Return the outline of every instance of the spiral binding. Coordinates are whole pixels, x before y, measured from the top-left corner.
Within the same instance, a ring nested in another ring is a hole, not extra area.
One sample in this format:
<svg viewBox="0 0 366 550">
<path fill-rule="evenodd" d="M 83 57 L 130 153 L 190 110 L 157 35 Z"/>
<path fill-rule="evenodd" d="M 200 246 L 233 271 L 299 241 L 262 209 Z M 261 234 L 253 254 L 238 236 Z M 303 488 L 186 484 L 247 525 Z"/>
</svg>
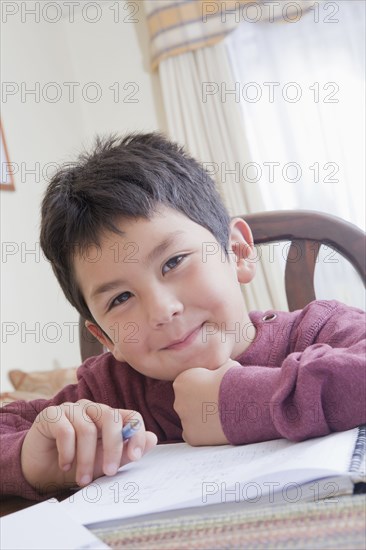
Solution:
<svg viewBox="0 0 366 550">
<path fill-rule="evenodd" d="M 365 466 L 364 461 L 366 453 L 366 425 L 358 426 L 358 434 L 355 447 L 353 453 L 351 460 L 349 471 L 354 472 L 365 471 Z"/>
</svg>

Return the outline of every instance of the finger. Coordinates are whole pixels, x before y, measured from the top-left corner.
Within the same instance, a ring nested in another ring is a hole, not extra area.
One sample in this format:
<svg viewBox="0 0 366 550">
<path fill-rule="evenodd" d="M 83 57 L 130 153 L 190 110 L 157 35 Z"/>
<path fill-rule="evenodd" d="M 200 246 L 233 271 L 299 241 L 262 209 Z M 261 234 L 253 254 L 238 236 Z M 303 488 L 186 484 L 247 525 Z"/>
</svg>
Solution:
<svg viewBox="0 0 366 550">
<path fill-rule="evenodd" d="M 102 434 L 103 456 L 103 472 L 107 475 L 114 475 L 120 466 L 120 462 L 123 451 L 122 426 L 123 422 L 122 417 L 118 409 L 107 408 L 103 410 Z"/>
<path fill-rule="evenodd" d="M 127 454 L 130 460 L 133 461 L 139 460 L 143 455 L 145 451 L 146 441 L 146 432 L 143 424 L 140 428 L 125 444 L 127 443 Z"/>
<path fill-rule="evenodd" d="M 75 449 L 76 437 L 74 428 L 66 414 L 64 406 L 50 406 L 43 410 L 37 418 L 37 422 L 40 421 L 37 427 L 42 434 L 48 438 L 54 439 L 58 453 L 58 464 L 60 469 L 64 471 L 70 470 L 75 457 Z M 73 405 L 72 403 L 68 404 L 67 403 L 63 405 Z"/>
<path fill-rule="evenodd" d="M 123 424 L 125 425 L 133 421 L 137 421 L 140 423 L 140 427 L 138 431 L 130 438 L 124 444 L 124 450 L 126 450 L 129 461 L 133 461 L 138 460 L 143 456 L 146 442 L 146 432 L 145 427 L 142 416 L 136 411 L 125 411 L 121 410 L 121 414 L 123 418 Z"/>
<path fill-rule="evenodd" d="M 146 431 L 145 434 L 145 441 L 143 455 L 144 455 L 150 451 L 150 450 L 156 446 L 157 442 L 157 436 L 152 432 Z M 129 452 L 128 447 L 132 441 L 127 442 L 127 450 L 125 445 L 123 454 L 121 459 L 120 466 L 120 467 L 131 462 L 131 460 Z M 132 459 L 135 460 L 137 459 Z"/>
<path fill-rule="evenodd" d="M 92 402 L 88 400 L 81 400 L 77 403 L 81 406 L 75 415 L 74 425 L 77 435 L 77 458 L 76 479 L 77 483 L 82 486 L 90 482 L 93 478 L 102 474 L 114 475 L 119 468 L 124 446 L 121 433 L 122 427 L 122 416 L 127 422 L 136 417 L 143 425 L 142 418 L 136 411 L 123 411 L 101 404 Z M 98 433 L 101 437 L 98 443 Z M 126 462 L 131 462 L 131 457 Z"/>
<path fill-rule="evenodd" d="M 145 454 L 155 447 L 157 445 L 158 439 L 155 433 L 148 431 L 146 433 L 146 442 L 145 446 L 144 453 Z"/>
<path fill-rule="evenodd" d="M 120 466 L 120 462 L 123 451 L 122 427 L 123 423 L 121 410 L 117 409 L 113 409 L 107 405 L 99 404 L 86 400 L 81 400 L 84 411 L 94 423 L 102 438 L 97 443 L 94 468 L 94 477 L 98 477 L 103 474 L 110 475 L 114 475 Z M 131 413 L 138 414 L 133 411 L 124 411 L 131 419 Z"/>
<path fill-rule="evenodd" d="M 131 411 L 121 410 L 124 426 L 129 422 L 135 421 L 139 421 L 140 425 L 140 429 L 124 444 L 124 450 L 120 465 L 123 465 L 131 461 L 139 460 L 147 451 L 157 444 L 157 436 L 151 432 L 146 431 L 144 422 L 141 414 L 136 411 Z"/>
<path fill-rule="evenodd" d="M 92 481 L 93 477 L 98 435 L 98 428 L 96 424 L 95 418 L 101 416 L 100 405 L 86 400 L 82 400 L 78 402 L 81 406 L 72 409 L 72 422 L 76 435 L 76 481 L 80 486 L 84 486 L 88 484 Z"/>
</svg>

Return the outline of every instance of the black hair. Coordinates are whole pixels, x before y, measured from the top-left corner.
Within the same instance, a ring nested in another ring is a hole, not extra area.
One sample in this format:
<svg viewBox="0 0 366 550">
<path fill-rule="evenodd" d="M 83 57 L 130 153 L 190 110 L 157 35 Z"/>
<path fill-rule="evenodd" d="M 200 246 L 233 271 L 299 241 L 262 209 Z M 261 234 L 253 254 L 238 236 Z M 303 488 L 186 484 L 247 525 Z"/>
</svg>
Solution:
<svg viewBox="0 0 366 550">
<path fill-rule="evenodd" d="M 77 284 L 74 272 L 73 257 L 76 252 L 81 253 L 91 245 L 99 246 L 101 235 L 106 231 L 121 233 L 115 223 L 123 219 L 143 218 L 150 219 L 161 204 L 165 205 L 185 215 L 193 221 L 209 230 L 228 256 L 228 248 L 230 218 L 213 181 L 201 164 L 188 155 L 181 146 L 168 140 L 159 132 L 147 133 L 132 133 L 122 138 L 112 135 L 105 138 L 97 137 L 93 149 L 80 155 L 76 162 L 66 164 L 55 173 L 48 186 L 42 202 L 40 242 L 43 252 L 49 261 L 66 297 L 82 317 L 96 323 Z"/>
</svg>

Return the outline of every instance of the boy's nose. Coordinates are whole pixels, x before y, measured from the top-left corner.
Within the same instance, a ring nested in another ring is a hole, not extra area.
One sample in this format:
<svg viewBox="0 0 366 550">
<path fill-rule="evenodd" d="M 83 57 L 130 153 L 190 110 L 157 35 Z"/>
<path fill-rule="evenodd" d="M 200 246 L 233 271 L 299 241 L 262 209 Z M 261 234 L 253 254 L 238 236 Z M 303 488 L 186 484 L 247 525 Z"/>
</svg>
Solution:
<svg viewBox="0 0 366 550">
<path fill-rule="evenodd" d="M 154 328 L 155 328 L 170 322 L 172 318 L 183 311 L 183 305 L 176 295 L 164 289 L 159 291 L 150 292 L 147 306 L 147 312 L 149 324 Z"/>
</svg>

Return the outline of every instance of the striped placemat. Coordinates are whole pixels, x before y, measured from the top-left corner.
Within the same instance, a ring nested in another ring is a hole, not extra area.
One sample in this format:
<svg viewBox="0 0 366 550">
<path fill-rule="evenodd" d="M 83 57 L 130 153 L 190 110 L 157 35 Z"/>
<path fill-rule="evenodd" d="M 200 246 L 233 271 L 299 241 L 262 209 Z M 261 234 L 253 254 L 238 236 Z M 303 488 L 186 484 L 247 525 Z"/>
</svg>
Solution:
<svg viewBox="0 0 366 550">
<path fill-rule="evenodd" d="M 237 548 L 260 549 L 362 549 L 366 549 L 366 494 L 334 498 L 336 499 L 316 502 L 287 504 L 270 508 L 252 509 L 244 508 L 240 511 L 227 511 L 208 513 L 202 510 L 202 515 L 186 516 L 167 519 L 131 523 L 120 527 L 92 529 L 95 534 L 112 548 L 173 550 L 190 549 L 232 549 Z"/>
</svg>

